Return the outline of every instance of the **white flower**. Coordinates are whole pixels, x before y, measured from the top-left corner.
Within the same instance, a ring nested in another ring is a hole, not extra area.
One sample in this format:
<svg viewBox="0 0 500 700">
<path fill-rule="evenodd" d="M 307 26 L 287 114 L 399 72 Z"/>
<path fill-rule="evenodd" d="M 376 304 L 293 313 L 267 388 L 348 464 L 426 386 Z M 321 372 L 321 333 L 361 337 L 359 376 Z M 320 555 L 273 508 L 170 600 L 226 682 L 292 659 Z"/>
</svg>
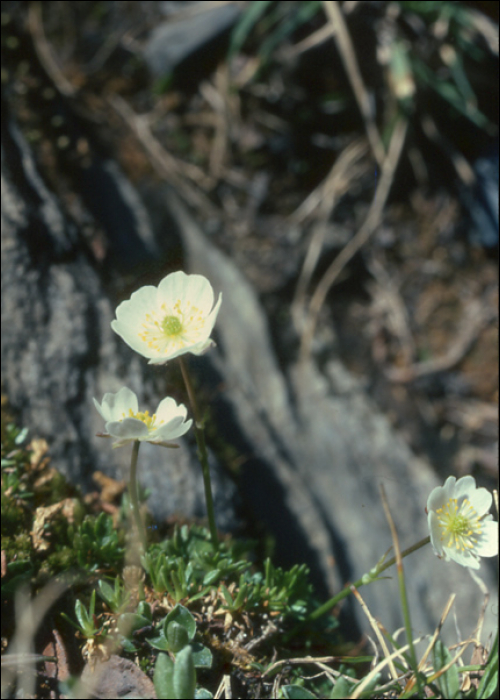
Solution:
<svg viewBox="0 0 500 700">
<path fill-rule="evenodd" d="M 148 411 L 144 412 L 138 412 L 138 402 L 136 394 L 124 386 L 116 394 L 106 393 L 103 398 L 102 405 L 93 399 L 96 408 L 106 422 L 105 427 L 108 434 L 117 440 L 112 447 L 120 447 L 136 440 L 157 443 L 168 442 L 185 434 L 191 426 L 192 420 L 186 420 L 187 410 L 183 404 L 178 405 L 173 398 L 168 397 L 162 400 L 158 406 L 156 413 L 151 416 Z"/>
<path fill-rule="evenodd" d="M 462 477 L 457 481 L 455 477 L 449 476 L 443 487 L 434 488 L 427 501 L 428 524 L 432 546 L 437 556 L 442 557 L 447 561 L 452 560 L 462 565 L 476 569 L 480 566 L 479 557 L 490 557 L 498 554 L 498 534 L 497 523 L 492 521 L 493 515 L 487 514 L 492 502 L 492 494 L 484 488 L 476 488 L 475 479 L 471 476 Z"/>
<path fill-rule="evenodd" d="M 214 344 L 210 337 L 222 300 L 221 293 L 213 309 L 214 293 L 211 285 L 205 277 L 196 274 L 188 275 L 181 271 L 170 274 L 161 281 L 158 287 L 144 286 L 132 294 L 130 299 L 123 302 L 116 309 L 116 319 L 111 324 L 112 328 L 131 348 L 149 359 L 149 364 L 162 364 L 186 352 L 201 355 Z"/>
</svg>

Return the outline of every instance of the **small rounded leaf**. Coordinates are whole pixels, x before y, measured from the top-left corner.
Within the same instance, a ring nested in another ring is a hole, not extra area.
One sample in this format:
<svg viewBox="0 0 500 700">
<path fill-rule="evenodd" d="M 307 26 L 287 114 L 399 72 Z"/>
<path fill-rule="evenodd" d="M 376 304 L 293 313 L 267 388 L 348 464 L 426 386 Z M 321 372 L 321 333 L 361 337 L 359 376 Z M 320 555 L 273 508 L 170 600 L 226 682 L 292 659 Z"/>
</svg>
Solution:
<svg viewBox="0 0 500 700">
<path fill-rule="evenodd" d="M 182 625 L 175 621 L 173 621 L 167 624 L 167 632 L 166 636 L 169 650 L 176 654 L 189 643 L 189 638 L 187 630 Z"/>
<path fill-rule="evenodd" d="M 196 623 L 194 618 L 188 609 L 178 603 L 173 610 L 169 613 L 165 619 L 165 631 L 171 622 L 175 621 L 184 627 L 187 631 L 189 640 L 192 640 L 196 631 Z"/>
</svg>

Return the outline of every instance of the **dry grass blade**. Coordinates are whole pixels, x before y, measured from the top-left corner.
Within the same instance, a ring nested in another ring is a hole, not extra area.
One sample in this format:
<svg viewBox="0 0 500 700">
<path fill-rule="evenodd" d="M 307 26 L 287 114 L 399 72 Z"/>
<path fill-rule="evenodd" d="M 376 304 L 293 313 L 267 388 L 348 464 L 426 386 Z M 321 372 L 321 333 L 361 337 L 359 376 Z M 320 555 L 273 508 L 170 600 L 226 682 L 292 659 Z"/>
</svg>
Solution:
<svg viewBox="0 0 500 700">
<path fill-rule="evenodd" d="M 312 235 L 297 284 L 292 306 L 292 316 L 298 332 L 302 326 L 302 319 L 307 289 L 323 247 L 327 228 L 327 224 L 338 201 L 348 190 L 352 182 L 364 171 L 365 167 L 361 162 L 367 152 L 367 145 L 365 139 L 358 139 L 347 146 L 341 153 L 325 180 L 305 199 L 297 210 L 291 216 L 292 222 L 301 223 L 317 209 L 319 220 Z"/>
<path fill-rule="evenodd" d="M 472 300 L 466 307 L 460 330 L 447 351 L 441 356 L 431 360 L 419 362 L 405 368 L 393 368 L 386 371 L 386 375 L 391 381 L 404 383 L 412 381 L 419 377 L 442 371 L 448 370 L 460 362 L 477 339 L 479 333 L 484 328 L 497 316 L 497 311 L 487 306 L 479 300 Z"/>
<path fill-rule="evenodd" d="M 48 610 L 67 588 L 65 584 L 58 582 L 51 582 L 41 591 L 35 599 L 31 600 L 27 589 L 21 589 L 17 592 L 15 600 L 16 624 L 16 630 L 13 638 L 9 645 L 9 651 L 2 656 L 2 673 L 1 694 L 2 698 L 8 697 L 8 691 L 17 678 L 20 685 L 17 690 L 17 697 L 34 697 L 35 681 L 34 666 L 38 656 L 34 651 L 34 640 L 36 632 Z"/>
<path fill-rule="evenodd" d="M 124 99 L 117 95 L 113 95 L 108 99 L 111 105 L 115 110 L 130 127 L 141 143 L 150 158 L 151 164 L 158 174 L 172 185 L 185 199 L 191 205 L 205 214 L 216 215 L 218 211 L 200 189 L 193 186 L 190 181 L 199 182 L 204 188 L 209 189 L 213 183 L 201 169 L 194 165 L 187 163 L 182 163 L 167 152 L 153 134 L 150 128 L 147 116 L 136 114 Z"/>
<path fill-rule="evenodd" d="M 46 37 L 43 25 L 41 2 L 31 2 L 28 8 L 28 26 L 33 39 L 33 44 L 37 53 L 38 58 L 41 64 L 61 94 L 69 97 L 74 96 L 76 92 L 75 88 L 64 75 L 49 43 Z"/>
<path fill-rule="evenodd" d="M 411 648 L 408 643 L 393 652 L 387 657 L 381 660 L 367 675 L 356 688 L 349 697 L 349 700 L 355 700 L 360 697 L 363 692 L 375 677 L 378 674 L 395 659 L 399 658 L 403 662 L 405 662 L 404 654 Z M 419 643 L 424 637 L 419 637 L 412 641 L 415 644 Z"/>
<path fill-rule="evenodd" d="M 401 349 L 403 360 L 406 365 L 412 364 L 416 355 L 416 346 L 411 330 L 410 315 L 402 296 L 399 291 L 398 281 L 385 268 L 381 261 L 373 254 L 367 261 L 367 268 L 374 278 L 374 283 L 370 283 L 368 288 L 373 300 L 372 307 L 375 313 L 386 318 L 386 322 L 392 334 L 396 336 Z"/>
<path fill-rule="evenodd" d="M 382 166 L 381 176 L 373 199 L 365 221 L 359 230 L 334 260 L 321 279 L 310 301 L 307 324 L 302 336 L 300 354 L 301 361 L 305 361 L 308 357 L 320 310 L 332 285 L 345 266 L 354 255 L 367 241 L 380 222 L 383 210 L 387 200 L 397 166 L 399 162 L 405 140 L 408 123 L 406 119 L 401 118 L 395 126 L 387 155 Z"/>
<path fill-rule="evenodd" d="M 332 33 L 352 87 L 360 110 L 364 120 L 366 132 L 374 155 L 380 166 L 384 162 L 385 152 L 374 118 L 369 96 L 362 79 L 353 45 L 338 2 L 334 0 L 325 0 L 323 4 L 332 29 Z"/>
<path fill-rule="evenodd" d="M 418 664 L 418 671 L 423 672 L 426 662 L 437 640 L 443 625 L 449 614 L 457 594 L 452 594 L 449 598 L 446 604 L 438 624 L 430 641 L 428 646 Z M 412 675 L 405 688 L 405 692 L 408 692 L 412 690 L 416 683 L 414 674 Z"/>
<path fill-rule="evenodd" d="M 353 586 L 351 586 L 351 590 L 354 596 L 359 603 L 371 626 L 379 642 L 385 657 L 388 658 L 390 653 L 385 640 L 381 632 L 380 627 L 378 622 L 371 613 L 366 603 L 357 589 Z M 392 659 L 389 664 L 389 669 L 392 679 L 396 679 L 398 676 L 395 666 Z"/>
</svg>

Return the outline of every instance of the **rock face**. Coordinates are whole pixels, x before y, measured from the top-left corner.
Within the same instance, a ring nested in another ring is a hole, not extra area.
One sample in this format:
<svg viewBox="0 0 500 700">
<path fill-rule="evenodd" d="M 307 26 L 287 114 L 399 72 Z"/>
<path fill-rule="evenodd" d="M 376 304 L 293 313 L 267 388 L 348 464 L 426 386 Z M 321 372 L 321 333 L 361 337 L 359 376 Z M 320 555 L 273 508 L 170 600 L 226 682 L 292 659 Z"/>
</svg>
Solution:
<svg viewBox="0 0 500 700">
<path fill-rule="evenodd" d="M 2 384 L 13 408 L 19 413 L 21 422 L 48 442 L 54 466 L 85 489 L 93 488 L 92 473 L 97 469 L 117 478 L 127 478 L 130 456 L 128 448 L 113 450 L 109 441 L 95 437 L 105 427 L 92 402 L 92 396 L 101 401 L 103 394 L 127 386 L 137 393 L 140 403 L 153 412 L 165 392 L 171 393 L 165 380 L 171 376 L 147 366 L 147 361 L 133 353 L 110 328 L 117 301 L 111 299 L 102 282 L 111 270 L 100 269 L 76 227 L 65 214 L 60 202 L 47 188 L 38 172 L 31 152 L 5 107 L 2 112 L 6 116 L 2 133 Z M 140 482 L 151 491 L 150 508 L 159 519 L 176 513 L 202 518 L 205 512 L 203 489 L 192 443 L 182 439 L 180 450 L 167 450 L 143 445 L 140 454 Z M 230 479 L 224 477 L 214 459 L 215 499 L 221 527 L 235 527 L 234 487 Z M 134 250 L 141 259 L 147 247 L 141 234 L 145 226 L 137 225 L 123 243 L 127 256 L 118 256 L 120 270 L 125 259 L 134 258 Z M 121 206 L 128 209 L 130 221 L 144 222 L 144 211 L 138 211 L 139 202 L 122 195 Z M 129 190 L 116 186 L 109 205 L 114 208 L 119 194 Z M 105 178 L 97 178 L 97 187 L 102 189 Z M 185 396 L 177 396 L 177 401 L 186 401 Z"/>
<path fill-rule="evenodd" d="M 380 484 L 384 487 L 403 550 L 428 535 L 425 506 L 430 491 L 439 484 L 428 463 L 416 457 L 369 398 L 356 380 L 334 356 L 320 369 L 317 363 L 291 364 L 283 373 L 272 345 L 268 321 L 253 289 L 229 260 L 209 244 L 200 229 L 173 195 L 167 200 L 186 245 L 190 270 L 205 274 L 223 294 L 223 306 L 217 322 L 219 349 L 210 356 L 223 380 L 222 402 L 226 401 L 233 416 L 233 432 L 247 449 L 240 490 L 257 516 L 266 522 L 276 537 L 278 551 L 285 564 L 308 558 L 317 582 L 321 578 L 333 592 L 368 571 L 392 544 L 380 497 Z M 438 622 L 450 594 L 454 592 L 462 635 L 473 630 L 478 618 L 482 596 L 466 569 L 439 561 L 429 546 L 405 559 L 406 583 L 411 604 L 412 622 L 419 634 L 431 631 Z M 392 582 L 378 582 L 360 590 L 370 609 L 392 631 L 403 624 L 394 570 Z M 483 562 L 482 573 L 492 592 L 495 587 L 488 565 Z M 452 640 L 456 631 L 451 627 L 443 632 Z M 362 627 L 367 627 L 356 611 Z"/>
<path fill-rule="evenodd" d="M 196 222 L 173 194 L 164 190 L 155 200 L 166 210 L 153 212 L 160 221 L 165 215 L 174 219 L 186 254 L 186 271 L 204 274 L 224 297 L 215 335 L 219 347 L 206 356 L 190 361 L 196 380 L 211 398 L 211 412 L 222 440 L 237 454 L 242 465 L 238 492 L 252 518 L 264 522 L 276 538 L 277 557 L 283 565 L 307 561 L 323 596 L 368 571 L 392 544 L 379 495 L 379 485 L 383 483 L 403 549 L 426 535 L 425 501 L 437 482 L 428 464 L 416 458 L 365 394 L 361 386 L 333 355 L 320 367 L 315 361 L 279 366 L 267 318 L 255 292 L 240 269 L 209 243 Z M 118 301 L 104 281 L 108 274 L 93 259 L 77 227 L 67 218 L 61 201 L 46 187 L 24 138 L 7 112 L 2 131 L 2 383 L 11 403 L 31 432 L 48 440 L 54 465 L 75 482 L 90 489 L 93 470 L 126 479 L 129 449 L 115 450 L 94 435 L 104 428 L 91 400 L 125 385 L 131 387 L 150 411 L 167 392 L 184 401 L 172 382 L 173 368 L 158 370 L 133 353 L 109 328 Z M 420 634 L 434 631 L 450 592 L 457 592 L 457 611 L 462 637 L 469 635 L 477 622 L 482 595 L 465 569 L 438 561 L 428 546 L 404 561 L 414 629 Z M 148 503 L 158 519 L 177 513 L 190 517 L 204 515 L 202 480 L 192 444 L 182 440 L 180 450 L 166 451 L 146 445 L 140 455 L 140 479 L 153 492 Z M 392 633 L 402 622 L 396 578 L 360 590 L 370 609 Z M 234 484 L 213 458 L 215 508 L 219 526 L 233 530 L 237 521 L 237 496 Z M 138 196 L 126 199 L 133 219 L 144 221 L 145 212 Z M 145 227 L 137 227 L 135 244 L 144 252 L 148 247 L 141 233 Z M 358 609 L 353 608 L 352 624 L 369 629 Z M 485 564 L 481 571 L 491 590 L 494 584 Z M 453 625 L 443 631 L 449 642 L 456 639 Z M 170 269 L 155 268 L 156 284 Z M 134 237 L 128 237 L 126 245 L 134 247 Z"/>
</svg>

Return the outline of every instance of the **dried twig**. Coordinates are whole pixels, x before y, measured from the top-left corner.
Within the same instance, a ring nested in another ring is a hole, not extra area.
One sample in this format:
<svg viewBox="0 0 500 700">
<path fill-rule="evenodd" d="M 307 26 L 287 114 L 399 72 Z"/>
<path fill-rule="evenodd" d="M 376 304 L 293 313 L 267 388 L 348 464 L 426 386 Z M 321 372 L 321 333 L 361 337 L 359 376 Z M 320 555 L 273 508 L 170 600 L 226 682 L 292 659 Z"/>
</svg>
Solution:
<svg viewBox="0 0 500 700">
<path fill-rule="evenodd" d="M 67 584 L 59 582 L 50 582 L 32 601 L 29 597 L 28 588 L 17 590 L 15 601 L 16 621 L 16 631 L 9 645 L 9 650 L 2 658 L 2 698 L 6 696 L 7 690 L 17 677 L 22 686 L 24 697 L 32 697 L 34 692 L 34 675 L 26 666 L 33 665 L 36 661 L 40 660 L 40 656 L 33 651 L 35 635 L 48 610 L 67 588 Z"/>
<path fill-rule="evenodd" d="M 497 315 L 496 310 L 484 305 L 481 300 L 473 300 L 467 305 L 458 335 L 452 341 L 446 353 L 434 359 L 417 363 L 405 368 L 392 368 L 384 371 L 389 380 L 402 383 L 410 382 L 420 377 L 442 371 L 448 370 L 462 360 L 476 340 L 481 330 L 489 324 Z"/>
<path fill-rule="evenodd" d="M 374 300 L 373 309 L 377 312 L 386 314 L 390 329 L 398 339 L 403 352 L 404 364 L 408 365 L 414 361 L 416 353 L 416 347 L 411 330 L 409 316 L 406 306 L 398 288 L 398 284 L 375 256 L 371 256 L 367 264 L 368 269 L 377 282 L 370 291 Z"/>
<path fill-rule="evenodd" d="M 421 119 L 421 123 L 423 130 L 427 137 L 441 148 L 452 163 L 458 176 L 465 186 L 472 187 L 476 181 L 476 176 L 472 167 L 465 158 L 454 145 L 438 128 L 433 118 L 429 114 L 425 114 Z"/>
<path fill-rule="evenodd" d="M 333 36 L 355 95 L 358 105 L 365 123 L 366 132 L 374 155 L 379 165 L 383 164 L 385 152 L 380 135 L 376 126 L 369 96 L 362 79 L 355 52 L 339 3 L 335 0 L 324 0 L 323 5 L 332 29 Z"/>
<path fill-rule="evenodd" d="M 44 69 L 61 94 L 71 96 L 75 95 L 76 91 L 75 87 L 67 80 L 62 71 L 47 39 L 44 31 L 42 17 L 41 2 L 34 2 L 29 3 L 28 14 L 28 25 L 33 40 L 33 44 L 39 60 Z"/>
<path fill-rule="evenodd" d="M 359 176 L 364 167 L 360 162 L 367 152 L 367 145 L 365 139 L 358 139 L 347 146 L 336 160 L 330 172 L 325 179 L 302 203 L 289 219 L 295 223 L 301 222 L 317 208 L 319 221 L 312 235 L 297 284 L 291 310 L 297 331 L 301 326 L 306 292 L 311 278 L 322 250 L 327 228 L 327 224 L 337 203 L 342 195 L 347 192 L 353 180 Z"/>
<path fill-rule="evenodd" d="M 231 675 L 224 675 L 214 696 L 215 699 L 219 699 L 223 697 L 227 700 L 231 700 L 233 698 L 231 682 Z"/>
<path fill-rule="evenodd" d="M 207 188 L 211 184 L 202 170 L 193 164 L 181 163 L 166 151 L 153 134 L 150 127 L 148 116 L 136 114 L 126 101 L 118 95 L 113 95 L 108 98 L 111 105 L 130 127 L 143 146 L 150 158 L 152 164 L 158 174 L 172 184 L 191 206 L 213 216 L 218 216 L 219 212 L 201 190 L 195 188 L 190 181 L 202 182 Z"/>
<path fill-rule="evenodd" d="M 378 622 L 371 613 L 366 603 L 357 589 L 353 586 L 351 586 L 351 590 L 354 596 L 359 603 L 371 626 L 378 640 L 385 657 L 389 657 L 390 653 L 385 640 L 381 632 L 380 627 Z M 393 680 L 397 679 L 398 675 L 393 661 L 391 659 L 389 666 L 390 673 Z"/>
<path fill-rule="evenodd" d="M 227 66 L 220 66 L 215 74 L 214 84 L 208 81 L 204 81 L 200 87 L 200 92 L 213 109 L 215 133 L 212 144 L 209 161 L 209 171 L 212 177 L 217 180 L 221 177 L 227 157 L 229 147 L 230 135 L 230 113 L 228 101 L 229 95 L 229 79 Z"/>
<path fill-rule="evenodd" d="M 334 260 L 321 279 L 310 301 L 307 324 L 301 339 L 300 357 L 302 362 L 308 357 L 320 310 L 332 285 L 347 263 L 366 242 L 379 224 L 392 184 L 396 168 L 399 162 L 405 139 L 408 124 L 406 118 L 401 118 L 396 124 L 393 132 L 387 155 L 382 165 L 380 179 L 373 199 L 365 221 L 359 230 Z"/>
</svg>

